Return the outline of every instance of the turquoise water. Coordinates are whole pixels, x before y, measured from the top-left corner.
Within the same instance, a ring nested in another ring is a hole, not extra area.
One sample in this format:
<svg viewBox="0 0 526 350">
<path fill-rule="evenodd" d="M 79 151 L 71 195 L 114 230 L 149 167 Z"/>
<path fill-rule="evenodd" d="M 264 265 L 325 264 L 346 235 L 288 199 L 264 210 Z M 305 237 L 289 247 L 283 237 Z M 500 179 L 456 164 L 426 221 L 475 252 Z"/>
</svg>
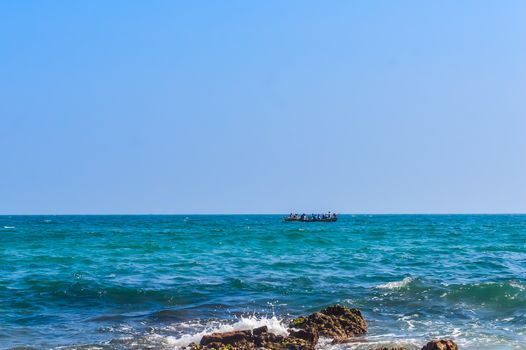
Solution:
<svg viewBox="0 0 526 350">
<path fill-rule="evenodd" d="M 404 344 L 411 347 L 441 336 L 453 337 L 464 349 L 526 349 L 526 215 L 342 215 L 337 223 L 283 223 L 278 216 L 248 216 L 0 216 L 0 349 L 26 345 L 35 348 L 106 348 L 110 349 L 153 348 L 176 349 L 210 331 L 243 328 L 264 324 L 279 333 L 290 317 L 308 313 L 330 304 L 341 303 L 361 309 L 369 323 L 370 331 L 360 344 L 339 344 L 338 348 L 367 348 L 372 344 Z"/>
</svg>

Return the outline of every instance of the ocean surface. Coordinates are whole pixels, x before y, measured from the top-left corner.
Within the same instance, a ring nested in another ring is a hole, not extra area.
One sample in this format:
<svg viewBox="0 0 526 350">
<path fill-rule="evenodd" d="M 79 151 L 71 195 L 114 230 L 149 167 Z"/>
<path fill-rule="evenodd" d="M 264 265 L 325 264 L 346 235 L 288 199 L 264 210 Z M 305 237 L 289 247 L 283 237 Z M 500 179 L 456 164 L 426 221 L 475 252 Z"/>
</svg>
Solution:
<svg viewBox="0 0 526 350">
<path fill-rule="evenodd" d="M 150 216 L 0 216 L 0 348 L 28 347 L 38 349 L 177 349 L 199 339 L 205 333 L 221 330 L 245 329 L 267 324 L 273 332 L 283 333 L 288 320 L 295 316 L 308 314 L 331 304 L 340 303 L 363 310 L 370 332 L 356 343 L 319 346 L 328 349 L 366 349 L 381 345 L 402 345 L 417 349 L 431 339 L 445 337 L 454 339 L 462 349 L 526 349 L 526 215 L 342 215 L 337 223 L 284 223 L 277 215 Z"/>
</svg>

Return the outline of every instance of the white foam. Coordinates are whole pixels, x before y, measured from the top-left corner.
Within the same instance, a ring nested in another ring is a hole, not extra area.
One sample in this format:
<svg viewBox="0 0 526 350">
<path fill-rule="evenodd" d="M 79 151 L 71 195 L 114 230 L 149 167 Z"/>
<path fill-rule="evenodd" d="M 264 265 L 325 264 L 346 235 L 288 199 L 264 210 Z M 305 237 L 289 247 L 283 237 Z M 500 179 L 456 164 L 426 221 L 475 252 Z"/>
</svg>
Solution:
<svg viewBox="0 0 526 350">
<path fill-rule="evenodd" d="M 4 229 L 13 229 L 16 227 L 12 226 L 3 226 Z"/>
<path fill-rule="evenodd" d="M 403 280 L 399 281 L 390 282 L 376 286 L 376 288 L 381 289 L 398 289 L 406 286 L 413 282 L 415 280 L 411 277 L 405 277 Z"/>
<path fill-rule="evenodd" d="M 512 281 L 511 283 L 510 281 L 510 286 L 518 289 L 522 291 L 526 290 L 525 286 L 524 286 L 518 282 L 516 281 Z"/>
<path fill-rule="evenodd" d="M 204 335 L 220 332 L 227 332 L 244 330 L 248 330 L 264 326 L 267 326 L 269 332 L 279 335 L 288 336 L 287 326 L 282 323 L 282 321 L 274 316 L 270 318 L 250 316 L 251 317 L 242 317 L 238 322 L 231 324 L 222 324 L 209 327 L 200 332 L 192 334 L 186 334 L 178 338 L 174 337 L 167 337 L 166 340 L 170 345 L 180 348 L 187 346 L 193 342 L 198 344 Z"/>
</svg>

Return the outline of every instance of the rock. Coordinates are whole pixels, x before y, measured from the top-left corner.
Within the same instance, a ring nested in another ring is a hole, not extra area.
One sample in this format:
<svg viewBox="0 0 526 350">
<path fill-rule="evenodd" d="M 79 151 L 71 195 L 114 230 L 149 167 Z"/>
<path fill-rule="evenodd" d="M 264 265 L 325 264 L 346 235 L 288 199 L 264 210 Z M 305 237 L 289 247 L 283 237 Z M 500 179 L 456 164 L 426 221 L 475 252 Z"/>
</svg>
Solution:
<svg viewBox="0 0 526 350">
<path fill-rule="evenodd" d="M 256 328 L 252 330 L 253 335 L 257 336 L 262 334 L 264 333 L 268 333 L 268 327 L 266 326 L 261 326 L 263 327 Z"/>
<path fill-rule="evenodd" d="M 429 342 L 420 350 L 458 350 L 458 346 L 451 340 L 434 340 Z"/>
<path fill-rule="evenodd" d="M 268 327 L 264 326 L 252 330 L 248 330 L 219 333 L 215 333 L 203 336 L 199 345 L 192 343 L 187 348 L 193 350 L 227 349 L 232 350 L 253 350 L 262 348 L 272 350 L 314 350 L 318 338 L 318 334 L 312 331 L 303 330 L 297 331 L 291 331 L 290 335 L 286 337 L 268 332 Z"/>
<path fill-rule="evenodd" d="M 301 329 L 297 331 L 293 330 L 290 330 L 289 333 L 290 337 L 301 339 L 302 339 L 309 343 L 315 344 L 317 343 L 319 338 L 319 334 L 316 330 L 312 329 L 306 330 Z"/>
<path fill-rule="evenodd" d="M 252 336 L 251 331 L 235 331 L 233 332 L 215 333 L 208 335 L 204 335 L 200 342 L 200 346 L 208 346 L 215 343 L 219 344 L 228 345 L 240 344 L 249 340 Z"/>
<path fill-rule="evenodd" d="M 191 350 L 257 350 L 261 349 L 274 350 L 314 350 L 320 336 L 333 338 L 333 343 L 353 342 L 355 337 L 367 333 L 367 324 L 359 310 L 345 307 L 337 304 L 305 317 L 296 318 L 291 322 L 288 336 L 279 335 L 269 332 L 266 326 L 260 327 L 255 329 L 212 334 L 203 336 L 199 344 L 192 343 L 186 347 Z M 421 350 L 458 350 L 457 345 L 451 340 L 434 340 L 424 346 Z M 408 350 L 404 347 L 377 347 L 369 350 Z"/>
<path fill-rule="evenodd" d="M 314 350 L 320 336 L 333 338 L 335 342 L 344 342 L 367 331 L 367 325 L 359 310 L 349 308 L 339 305 L 335 305 L 305 317 L 301 317 L 292 321 L 288 336 L 277 335 L 268 331 L 266 325 L 255 329 L 212 334 L 203 336 L 199 344 L 192 343 L 187 348 L 193 350 L 254 350 L 258 349 L 279 350 Z M 395 350 L 404 350 L 402 349 L 391 349 Z"/>
<path fill-rule="evenodd" d="M 332 338 L 334 343 L 343 342 L 349 339 L 367 333 L 367 325 L 360 311 L 356 309 L 350 309 L 344 306 L 336 304 L 306 317 L 295 318 L 291 323 L 291 327 L 315 332 L 321 336 Z"/>
</svg>

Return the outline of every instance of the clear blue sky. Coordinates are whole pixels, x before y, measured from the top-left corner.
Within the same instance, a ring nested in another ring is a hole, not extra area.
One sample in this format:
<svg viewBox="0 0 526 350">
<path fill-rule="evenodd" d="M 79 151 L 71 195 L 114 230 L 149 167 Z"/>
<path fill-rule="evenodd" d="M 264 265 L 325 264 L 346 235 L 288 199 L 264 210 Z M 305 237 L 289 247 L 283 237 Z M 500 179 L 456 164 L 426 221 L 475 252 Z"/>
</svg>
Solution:
<svg viewBox="0 0 526 350">
<path fill-rule="evenodd" d="M 356 213 L 403 213 L 526 212 L 526 1 L 90 1 L 34 1 L 0 1 L 0 213 L 267 213 L 322 210 Z"/>
</svg>

